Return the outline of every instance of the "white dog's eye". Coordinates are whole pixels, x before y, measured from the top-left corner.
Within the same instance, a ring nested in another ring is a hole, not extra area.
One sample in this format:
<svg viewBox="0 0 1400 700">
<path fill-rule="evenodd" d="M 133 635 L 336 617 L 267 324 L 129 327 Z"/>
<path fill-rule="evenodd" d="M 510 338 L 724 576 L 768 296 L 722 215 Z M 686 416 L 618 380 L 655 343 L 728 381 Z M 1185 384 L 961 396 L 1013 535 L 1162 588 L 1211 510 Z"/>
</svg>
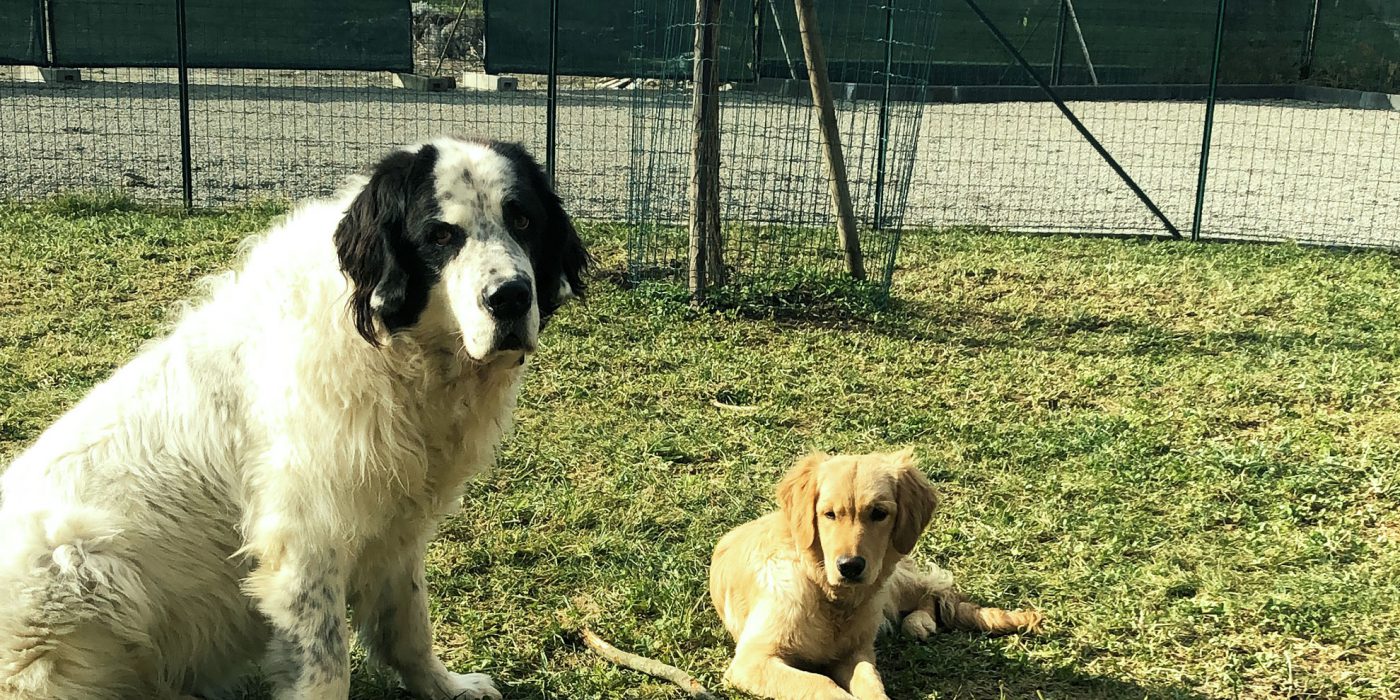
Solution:
<svg viewBox="0 0 1400 700">
<path fill-rule="evenodd" d="M 823 515 L 828 519 L 834 520 L 836 517 L 834 511 L 828 511 Z"/>
<path fill-rule="evenodd" d="M 454 238 L 454 232 L 449 226 L 439 226 L 432 232 L 431 239 L 435 245 L 444 246 L 451 244 Z"/>
<path fill-rule="evenodd" d="M 528 229 L 531 224 L 531 219 L 525 212 L 523 207 L 517 200 L 508 200 L 503 207 L 503 211 L 504 217 L 508 223 L 514 230 L 521 231 Z"/>
<path fill-rule="evenodd" d="M 889 514 L 884 510 L 879 508 L 873 508 L 870 513 L 870 519 L 875 522 L 883 521 Z"/>
</svg>

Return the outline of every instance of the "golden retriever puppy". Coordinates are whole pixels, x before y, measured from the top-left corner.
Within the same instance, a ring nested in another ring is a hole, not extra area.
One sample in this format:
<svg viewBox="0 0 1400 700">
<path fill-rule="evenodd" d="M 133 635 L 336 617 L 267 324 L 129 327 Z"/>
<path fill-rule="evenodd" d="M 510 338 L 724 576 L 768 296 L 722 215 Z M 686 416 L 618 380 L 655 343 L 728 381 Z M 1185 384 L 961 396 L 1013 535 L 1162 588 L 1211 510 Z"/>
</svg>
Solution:
<svg viewBox="0 0 1400 700">
<path fill-rule="evenodd" d="M 914 464 L 911 449 L 894 453 L 847 456 L 811 455 L 798 462 L 777 487 L 778 510 L 734 529 L 722 538 L 713 553 L 710 576 L 710 598 L 736 645 L 734 660 L 725 675 L 726 682 L 740 690 L 780 700 L 867 700 L 888 699 L 875 666 L 874 639 L 884 620 L 900 624 L 905 633 L 923 640 L 940 626 L 993 633 L 1031 631 L 1042 619 L 1036 612 L 1011 612 L 970 604 L 955 591 L 950 573 L 937 569 L 925 573 L 906 560 L 937 505 L 933 487 Z"/>
</svg>

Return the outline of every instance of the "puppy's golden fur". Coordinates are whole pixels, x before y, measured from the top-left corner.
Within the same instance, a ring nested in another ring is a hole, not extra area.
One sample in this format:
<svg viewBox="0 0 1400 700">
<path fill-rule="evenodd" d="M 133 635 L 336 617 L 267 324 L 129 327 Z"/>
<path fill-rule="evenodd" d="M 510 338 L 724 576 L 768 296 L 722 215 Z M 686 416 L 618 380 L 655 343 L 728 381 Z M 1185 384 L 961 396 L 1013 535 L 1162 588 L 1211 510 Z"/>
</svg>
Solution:
<svg viewBox="0 0 1400 700">
<path fill-rule="evenodd" d="M 900 623 L 904 633 L 922 640 L 941 626 L 996 633 L 1032 630 L 1040 621 L 1040 614 L 980 607 L 965 600 L 953 588 L 951 575 L 936 568 L 926 573 L 905 559 L 928 523 L 936 505 L 935 490 L 913 463 L 912 451 L 852 456 L 811 455 L 798 462 L 777 487 L 779 510 L 735 528 L 720 540 L 712 556 L 710 594 L 719 616 L 736 643 L 735 657 L 725 676 L 727 682 L 744 691 L 781 700 L 887 700 L 874 658 L 874 640 L 883 620 Z"/>
</svg>

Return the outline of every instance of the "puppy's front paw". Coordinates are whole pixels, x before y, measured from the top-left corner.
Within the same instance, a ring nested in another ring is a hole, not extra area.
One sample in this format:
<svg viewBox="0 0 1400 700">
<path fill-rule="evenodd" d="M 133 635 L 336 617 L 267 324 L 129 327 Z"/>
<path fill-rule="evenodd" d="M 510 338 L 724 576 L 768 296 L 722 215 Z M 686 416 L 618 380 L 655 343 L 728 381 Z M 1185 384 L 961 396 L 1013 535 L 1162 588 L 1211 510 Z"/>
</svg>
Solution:
<svg viewBox="0 0 1400 700">
<path fill-rule="evenodd" d="M 492 679 L 488 675 L 479 673 L 463 674 L 450 673 L 447 678 L 445 700 L 502 700 L 502 695 L 497 689 Z"/>
<path fill-rule="evenodd" d="M 916 610 L 907 615 L 903 620 L 901 625 L 903 632 L 908 636 L 924 642 L 932 634 L 938 631 L 937 624 L 933 616 L 924 610 Z"/>
</svg>

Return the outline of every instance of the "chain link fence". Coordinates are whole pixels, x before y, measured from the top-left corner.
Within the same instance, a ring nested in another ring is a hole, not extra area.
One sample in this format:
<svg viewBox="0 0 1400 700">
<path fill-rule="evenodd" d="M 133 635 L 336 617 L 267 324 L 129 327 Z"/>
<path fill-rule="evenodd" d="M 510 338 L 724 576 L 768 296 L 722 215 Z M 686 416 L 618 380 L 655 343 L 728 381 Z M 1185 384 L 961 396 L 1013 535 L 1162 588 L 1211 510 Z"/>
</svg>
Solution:
<svg viewBox="0 0 1400 700">
<path fill-rule="evenodd" d="M 1202 238 L 1285 241 L 1398 249 L 1400 241 L 1400 9 L 1390 0 L 1181 0 L 822 0 L 818 5 L 853 199 L 874 278 L 888 278 L 901 230 L 959 227 L 1136 235 L 1199 231 Z M 689 156 L 690 68 L 695 3 L 685 0 L 513 0 L 455 0 L 409 6 L 398 0 L 357 0 L 334 9 L 298 2 L 219 3 L 212 0 L 0 0 L 0 199 L 36 199 L 74 190 L 119 190 L 143 201 L 213 206 L 327 194 L 389 147 L 447 131 L 520 141 L 553 166 L 561 194 L 580 218 L 631 224 L 631 263 L 637 278 L 675 275 L 683 268 Z M 720 150 L 726 261 L 737 277 L 840 270 L 841 257 L 791 0 L 725 0 L 720 21 Z M 519 80 L 517 90 L 467 89 L 465 74 L 505 73 Z M 464 78 L 456 90 L 413 89 L 440 75 Z M 1084 127 L 1081 133 L 1051 97 L 1053 92 Z"/>
</svg>

